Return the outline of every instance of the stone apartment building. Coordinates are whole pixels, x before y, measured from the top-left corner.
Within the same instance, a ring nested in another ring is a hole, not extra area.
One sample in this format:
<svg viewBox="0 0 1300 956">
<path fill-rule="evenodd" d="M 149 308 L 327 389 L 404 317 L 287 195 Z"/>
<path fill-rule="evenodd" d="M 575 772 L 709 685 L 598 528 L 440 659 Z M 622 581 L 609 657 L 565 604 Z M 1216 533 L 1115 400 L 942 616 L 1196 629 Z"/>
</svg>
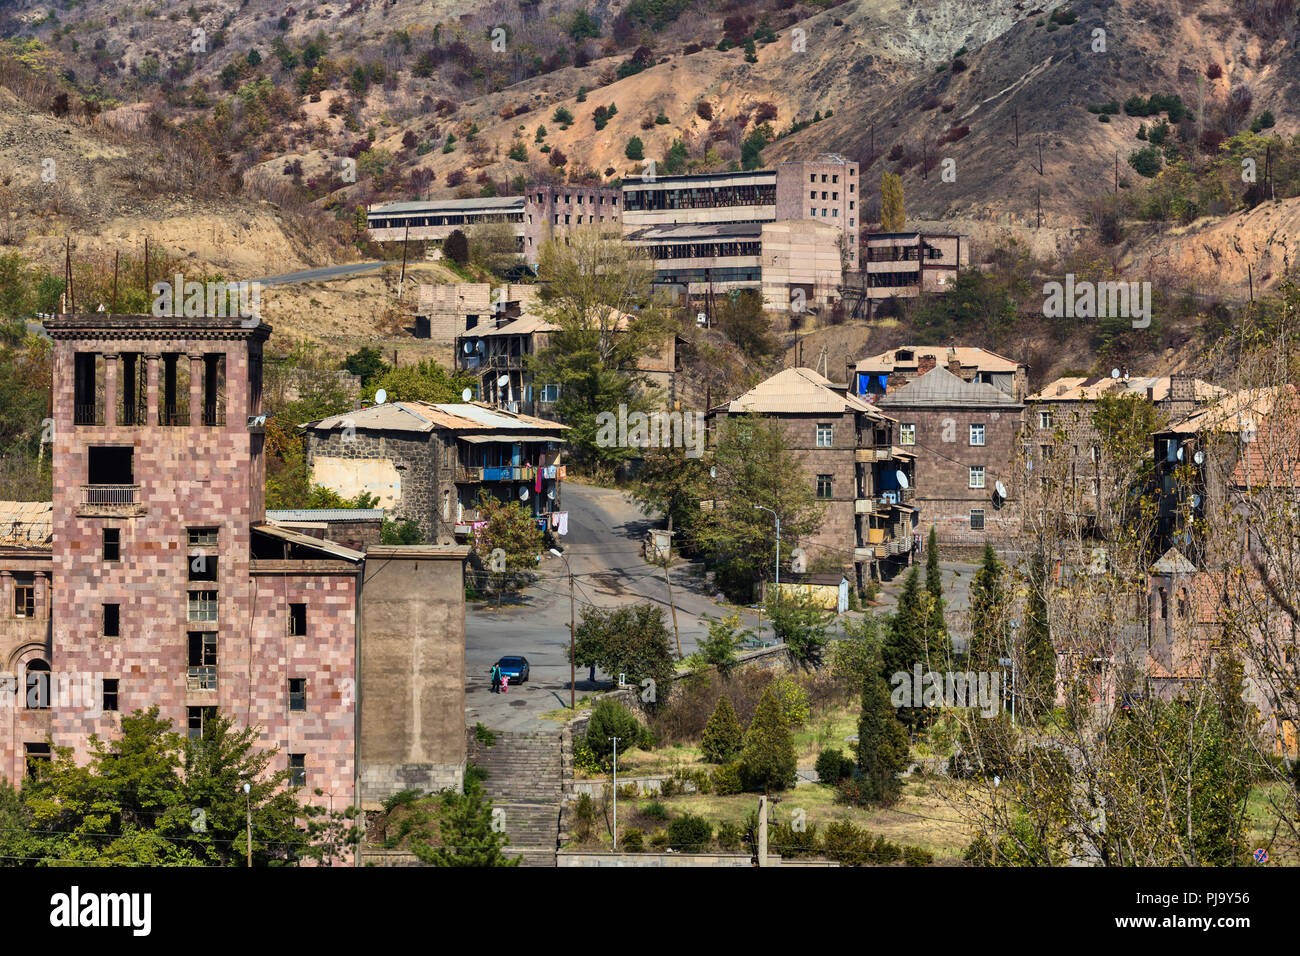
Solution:
<svg viewBox="0 0 1300 956">
<path fill-rule="evenodd" d="M 489 326 L 500 320 L 516 318 L 528 311 L 535 303 L 540 289 L 538 285 L 515 283 L 492 284 L 482 283 L 420 284 L 417 291 L 415 336 L 448 346 L 448 355 L 457 338 L 476 328 Z"/>
<path fill-rule="evenodd" d="M 815 497 L 827 506 L 819 532 L 802 543 L 811 558 L 824 553 L 836 558 L 860 589 L 871 579 L 888 578 L 911 561 L 917 517 L 914 452 L 898 446 L 895 420 L 808 368 L 787 368 L 730 402 L 708 411 L 715 425 L 721 416 L 758 414 L 779 422 L 789 447 L 800 460 Z"/>
<path fill-rule="evenodd" d="M 392 518 L 417 521 L 426 540 L 447 545 L 472 534 L 479 519 L 478 498 L 482 490 L 501 500 L 522 502 L 542 528 L 560 534 L 567 533 L 567 513 L 562 511 L 562 485 L 568 469 L 561 463 L 566 426 L 531 416 L 509 412 L 481 403 L 392 402 L 368 407 L 301 425 L 307 441 L 307 465 L 313 481 L 349 498 L 363 492 L 371 493 Z"/>
<path fill-rule="evenodd" d="M 1059 378 L 1027 397 L 1023 455 L 1033 464 L 1038 480 L 1026 487 L 1026 507 L 1049 508 L 1085 517 L 1097 533 L 1104 533 L 1114 522 L 1111 506 L 1116 492 L 1116 482 L 1126 479 L 1107 458 L 1094 418 L 1099 402 L 1106 396 L 1139 398 L 1151 404 L 1165 422 L 1176 421 L 1226 394 L 1223 389 L 1187 375 L 1148 377 L 1124 373 L 1105 377 L 1072 376 Z"/>
<path fill-rule="evenodd" d="M 917 504 L 922 514 L 922 527 L 934 526 L 939 544 L 981 549 L 986 541 L 1004 539 L 1018 530 L 1020 489 L 1013 473 L 1018 454 L 1023 404 L 992 384 L 966 380 L 937 365 L 899 387 L 892 387 L 874 404 L 898 421 L 898 444 L 916 456 Z"/>
<path fill-rule="evenodd" d="M 275 767 L 290 770 L 292 784 L 329 793 L 337 807 L 375 805 L 401 788 L 459 786 L 465 763 L 463 574 L 465 548 L 411 548 L 371 566 L 365 553 L 266 522 L 262 355 L 270 326 L 223 318 L 174 318 L 97 313 L 58 315 L 44 323 L 53 343 L 53 492 L 47 537 L 0 543 L 0 662 L 0 723 L 0 775 L 16 779 L 64 744 L 85 759 L 90 735 L 113 737 L 121 714 L 156 705 L 180 732 L 198 737 L 216 709 L 257 730 L 261 747 L 278 748 Z M 366 684 L 366 676 L 399 646 L 404 657 L 441 661 L 443 670 L 397 671 L 390 682 Z M 415 708 L 419 718 L 390 724 L 387 713 Z M 409 587 L 412 574 L 427 582 L 419 591 Z"/>
</svg>

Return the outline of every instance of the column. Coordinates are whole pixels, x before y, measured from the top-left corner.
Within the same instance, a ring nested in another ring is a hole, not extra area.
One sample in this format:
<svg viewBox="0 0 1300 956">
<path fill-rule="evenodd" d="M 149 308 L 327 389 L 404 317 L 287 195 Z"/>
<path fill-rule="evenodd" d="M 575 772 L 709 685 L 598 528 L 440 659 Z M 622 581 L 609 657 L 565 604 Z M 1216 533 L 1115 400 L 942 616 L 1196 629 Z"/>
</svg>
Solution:
<svg viewBox="0 0 1300 956">
<path fill-rule="evenodd" d="M 158 424 L 159 396 L 159 365 L 160 355 L 156 353 L 149 353 L 145 355 L 147 365 L 146 372 L 146 420 L 143 424 L 152 426 Z"/>
<path fill-rule="evenodd" d="M 11 571 L 0 569 L 0 618 L 7 618 L 13 616 L 14 604 L 14 579 Z"/>
<path fill-rule="evenodd" d="M 35 580 L 34 596 L 35 606 L 34 611 L 36 620 L 46 620 L 50 618 L 50 614 L 52 601 L 49 593 L 50 581 L 49 571 L 35 571 Z"/>
<path fill-rule="evenodd" d="M 120 424 L 117 414 L 119 378 L 119 355 L 114 353 L 105 353 L 103 357 L 105 362 L 105 395 L 104 422 L 106 426 L 112 426 Z"/>
<path fill-rule="evenodd" d="M 204 358 L 202 353 L 192 353 L 187 356 L 190 362 L 189 399 L 189 422 L 191 426 L 203 424 L 203 388 Z"/>
</svg>

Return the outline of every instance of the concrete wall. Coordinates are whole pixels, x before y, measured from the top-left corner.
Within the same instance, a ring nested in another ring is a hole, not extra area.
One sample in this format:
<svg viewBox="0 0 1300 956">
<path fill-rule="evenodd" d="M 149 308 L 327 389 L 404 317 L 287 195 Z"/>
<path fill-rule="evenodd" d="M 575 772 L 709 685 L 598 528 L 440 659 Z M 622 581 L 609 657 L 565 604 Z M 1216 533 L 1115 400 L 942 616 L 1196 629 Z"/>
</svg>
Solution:
<svg viewBox="0 0 1300 956">
<path fill-rule="evenodd" d="M 861 223 L 858 164 L 854 162 L 842 162 L 814 160 L 781 163 L 777 168 L 776 220 L 812 219 L 835 226 L 844 237 L 849 270 L 858 270 L 858 239 Z"/>
<path fill-rule="evenodd" d="M 845 240 L 842 231 L 834 225 L 820 222 L 791 220 L 765 224 L 762 230 L 762 291 L 765 308 L 783 311 L 807 308 L 827 309 L 837 297 L 843 278 L 840 243 Z M 802 298 L 795 291 L 801 290 Z"/>
<path fill-rule="evenodd" d="M 360 650 L 361 696 L 360 758 L 360 800 L 363 808 L 373 808 L 398 791 L 414 788 L 430 791 L 461 787 L 466 760 L 465 719 L 465 623 L 463 571 L 468 548 L 419 546 L 374 548 L 367 554 L 362 596 L 363 639 Z"/>
</svg>

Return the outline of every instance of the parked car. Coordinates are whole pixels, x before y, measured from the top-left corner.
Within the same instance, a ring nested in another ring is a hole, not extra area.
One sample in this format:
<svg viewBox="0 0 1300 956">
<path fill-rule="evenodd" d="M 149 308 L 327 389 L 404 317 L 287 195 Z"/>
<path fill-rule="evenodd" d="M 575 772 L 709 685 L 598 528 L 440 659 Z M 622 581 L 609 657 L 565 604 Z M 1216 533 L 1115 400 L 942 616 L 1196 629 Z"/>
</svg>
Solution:
<svg viewBox="0 0 1300 956">
<path fill-rule="evenodd" d="M 506 677 L 509 683 L 522 684 L 528 680 L 530 668 L 528 660 L 521 656 L 503 656 L 497 661 L 495 666 L 499 668 L 501 673 Z"/>
</svg>

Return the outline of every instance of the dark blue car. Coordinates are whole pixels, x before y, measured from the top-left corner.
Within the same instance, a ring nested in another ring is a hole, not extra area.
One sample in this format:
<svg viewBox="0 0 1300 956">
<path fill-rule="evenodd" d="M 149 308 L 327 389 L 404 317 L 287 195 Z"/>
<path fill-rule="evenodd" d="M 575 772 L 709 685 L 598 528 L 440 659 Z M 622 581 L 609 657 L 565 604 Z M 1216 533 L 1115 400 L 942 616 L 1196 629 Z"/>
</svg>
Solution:
<svg viewBox="0 0 1300 956">
<path fill-rule="evenodd" d="M 504 656 L 497 661 L 495 665 L 511 684 L 521 684 L 527 681 L 529 676 L 529 661 L 523 656 Z"/>
</svg>

